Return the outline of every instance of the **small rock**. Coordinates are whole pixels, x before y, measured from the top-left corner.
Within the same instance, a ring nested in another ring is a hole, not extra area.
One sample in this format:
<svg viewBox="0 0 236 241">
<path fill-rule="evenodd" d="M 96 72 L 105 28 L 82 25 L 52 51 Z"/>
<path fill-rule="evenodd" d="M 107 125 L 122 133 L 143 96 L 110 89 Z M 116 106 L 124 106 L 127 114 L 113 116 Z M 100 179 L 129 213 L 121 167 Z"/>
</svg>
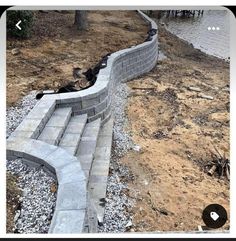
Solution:
<svg viewBox="0 0 236 241">
<path fill-rule="evenodd" d="M 133 225 L 131 220 L 129 220 L 125 227 L 127 228 L 132 226 Z"/>
<path fill-rule="evenodd" d="M 139 152 L 140 152 L 141 148 L 139 145 L 135 145 L 133 148 L 134 151 Z"/>
<path fill-rule="evenodd" d="M 46 215 L 42 215 L 41 218 L 44 222 L 47 218 L 47 216 Z"/>
<path fill-rule="evenodd" d="M 230 89 L 231 88 L 227 87 L 223 89 L 221 89 L 225 92 L 226 92 L 230 93 Z"/>
<path fill-rule="evenodd" d="M 57 191 L 57 186 L 53 183 L 50 187 L 51 192 L 54 193 Z"/>
<path fill-rule="evenodd" d="M 14 55 L 18 55 L 20 52 L 21 51 L 17 48 L 15 48 L 11 50 L 11 53 Z"/>
<path fill-rule="evenodd" d="M 199 92 L 201 91 L 201 89 L 197 87 L 190 87 L 192 86 L 188 87 L 189 90 Z"/>
<path fill-rule="evenodd" d="M 21 212 L 19 211 L 21 210 L 17 210 L 15 215 L 14 218 L 14 222 L 16 222 L 17 221 L 19 217 Z"/>
<path fill-rule="evenodd" d="M 198 97 L 206 99 L 212 100 L 215 99 L 211 96 L 206 95 L 201 93 L 200 94 L 199 92 Z"/>
</svg>

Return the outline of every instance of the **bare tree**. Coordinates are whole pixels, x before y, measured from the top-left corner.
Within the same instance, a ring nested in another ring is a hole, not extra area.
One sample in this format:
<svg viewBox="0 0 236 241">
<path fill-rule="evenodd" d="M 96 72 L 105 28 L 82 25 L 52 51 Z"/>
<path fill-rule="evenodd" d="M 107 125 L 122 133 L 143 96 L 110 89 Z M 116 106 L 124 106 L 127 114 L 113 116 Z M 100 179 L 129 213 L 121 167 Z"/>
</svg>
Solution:
<svg viewBox="0 0 236 241">
<path fill-rule="evenodd" d="M 87 30 L 88 26 L 87 13 L 87 11 L 83 10 L 76 10 L 75 13 L 75 19 L 74 24 L 78 30 Z"/>
</svg>

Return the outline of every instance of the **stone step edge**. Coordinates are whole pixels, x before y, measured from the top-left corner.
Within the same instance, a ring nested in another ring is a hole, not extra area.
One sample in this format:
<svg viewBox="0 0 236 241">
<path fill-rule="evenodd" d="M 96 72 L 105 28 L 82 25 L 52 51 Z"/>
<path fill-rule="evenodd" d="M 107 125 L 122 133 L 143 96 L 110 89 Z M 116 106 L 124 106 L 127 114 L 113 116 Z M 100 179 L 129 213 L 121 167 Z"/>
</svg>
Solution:
<svg viewBox="0 0 236 241">
<path fill-rule="evenodd" d="M 63 136 L 69 122 L 72 116 L 72 109 L 71 107 L 67 108 L 69 107 L 65 108 L 59 108 L 55 109 L 48 121 L 45 125 L 37 139 L 42 141 L 44 142 L 48 142 L 49 140 L 49 144 L 52 144 L 58 146 L 59 143 L 62 137 Z M 62 116 L 62 114 L 59 114 L 57 113 L 59 109 L 62 110 L 62 109 L 66 109 L 66 114 L 63 115 L 65 117 L 64 124 L 62 127 L 54 126 L 52 125 L 48 126 L 49 121 L 51 120 L 53 116 L 59 117 Z M 43 133 L 45 128 L 49 128 L 51 127 L 60 129 L 60 131 L 57 136 L 56 139 L 46 139 L 41 137 L 42 133 Z M 50 141 L 53 141 L 53 143 L 50 143 Z"/>
<path fill-rule="evenodd" d="M 114 117 L 112 114 L 111 117 L 109 121 L 104 124 L 103 128 L 102 126 L 98 135 L 97 144 L 92 165 L 90 175 L 91 173 L 88 183 L 88 194 L 90 199 L 88 203 L 89 206 L 90 204 L 90 209 L 94 210 L 93 215 L 95 215 L 94 217 L 90 217 L 90 219 L 94 220 L 95 219 L 97 220 L 97 224 L 101 224 L 103 223 L 105 207 L 100 207 L 97 201 L 99 200 L 93 200 L 93 188 L 97 188 L 94 186 L 94 180 L 96 180 L 97 184 L 96 186 L 103 187 L 104 190 L 102 192 L 104 200 L 106 196 L 107 181 L 109 173 L 110 159 L 112 145 L 113 129 L 114 121 Z M 95 167 L 98 163 L 105 164 L 107 165 L 103 168 L 102 173 L 97 173 L 98 175 L 97 176 L 95 171 L 94 173 L 93 171 L 93 167 Z M 104 148 L 109 151 L 104 154 L 102 154 L 101 150 L 99 149 Z M 90 222 L 91 226 L 90 230 L 94 230 L 94 224 Z M 102 141 L 102 147 L 101 144 L 101 139 Z M 99 181 L 100 183 L 102 185 L 99 185 Z"/>
<path fill-rule="evenodd" d="M 71 147 L 74 148 L 73 153 L 74 157 L 76 155 L 82 135 L 85 129 L 85 127 L 87 123 L 87 118 L 88 118 L 87 114 L 83 114 L 79 116 L 83 119 L 84 119 L 82 123 L 81 121 L 80 124 L 82 124 L 81 132 L 79 133 L 75 133 L 73 134 L 72 132 L 68 132 L 68 126 L 73 118 L 75 116 L 71 116 L 71 117 L 64 131 L 63 135 L 62 135 L 58 144 L 59 147 L 66 149 L 67 147 Z M 61 143 L 66 134 L 69 134 L 78 135 L 78 140 L 76 144 L 76 146 L 66 146 L 61 144 L 63 143 Z"/>
</svg>

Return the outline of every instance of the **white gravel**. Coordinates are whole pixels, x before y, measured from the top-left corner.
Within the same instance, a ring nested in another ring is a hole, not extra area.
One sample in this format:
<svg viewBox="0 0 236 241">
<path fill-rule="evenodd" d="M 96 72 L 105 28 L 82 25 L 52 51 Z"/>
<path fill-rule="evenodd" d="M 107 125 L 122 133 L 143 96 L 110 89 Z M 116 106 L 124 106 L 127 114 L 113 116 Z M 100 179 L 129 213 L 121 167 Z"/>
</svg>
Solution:
<svg viewBox="0 0 236 241">
<path fill-rule="evenodd" d="M 132 226 L 132 219 L 131 210 L 135 203 L 134 199 L 132 199 L 125 194 L 129 190 L 127 185 L 128 181 L 133 179 L 133 176 L 130 172 L 128 168 L 120 164 L 119 159 L 129 150 L 134 147 L 134 145 L 131 139 L 129 134 L 125 130 L 125 126 L 127 125 L 128 121 L 125 114 L 125 109 L 128 93 L 129 95 L 129 90 L 128 86 L 124 83 L 117 86 L 112 105 L 113 105 L 113 111 L 115 119 L 114 123 L 113 132 L 113 144 L 112 155 L 110 163 L 110 175 L 108 178 L 104 220 L 103 224 L 98 228 L 99 232 L 124 232 L 129 230 Z"/>
<path fill-rule="evenodd" d="M 8 172 L 18 176 L 18 181 L 17 185 L 22 192 L 22 197 L 20 197 L 20 209 L 17 211 L 14 219 L 15 223 L 15 227 L 13 232 L 22 233 L 47 233 L 50 225 L 51 220 L 55 206 L 56 200 L 56 193 L 51 191 L 51 186 L 56 185 L 55 180 L 46 173 L 41 167 L 37 168 L 30 168 L 22 163 L 22 159 L 17 159 L 13 161 L 7 161 L 7 168 Z"/>
<path fill-rule="evenodd" d="M 120 157 L 127 153 L 128 150 L 132 149 L 134 145 L 131 139 L 130 135 L 125 129 L 125 128 L 128 124 L 128 120 L 126 116 L 125 111 L 127 99 L 127 97 L 129 93 L 129 87 L 125 83 L 119 84 L 116 89 L 116 92 L 113 98 L 112 109 L 115 118 L 113 130 L 113 139 L 115 144 L 114 153 L 119 157 Z"/>
<path fill-rule="evenodd" d="M 47 233 L 50 225 L 50 220 L 51 220 L 56 202 L 56 193 L 51 191 L 51 186 L 56 185 L 56 181 L 45 172 L 41 167 L 37 168 L 32 168 L 22 163 L 22 159 L 18 159 L 14 160 L 7 160 L 7 171 L 13 174 L 18 176 L 18 181 L 17 185 L 22 191 L 22 195 L 20 198 L 21 203 L 20 208 L 16 213 L 14 218 L 15 222 L 15 227 L 13 232 L 22 233 Z M 29 95 L 25 96 L 15 107 L 10 107 L 7 109 L 6 122 L 6 137 L 8 138 L 10 135 L 22 121 L 24 118 L 35 105 L 38 101 L 35 99 L 36 91 L 32 91 Z"/>
<path fill-rule="evenodd" d="M 6 115 L 6 137 L 8 138 L 10 135 L 22 121 L 24 118 L 35 105 L 36 104 L 38 100 L 35 99 L 36 93 L 36 91 L 32 91 L 31 93 L 26 96 L 22 98 L 22 99 L 16 106 L 7 108 Z"/>
</svg>

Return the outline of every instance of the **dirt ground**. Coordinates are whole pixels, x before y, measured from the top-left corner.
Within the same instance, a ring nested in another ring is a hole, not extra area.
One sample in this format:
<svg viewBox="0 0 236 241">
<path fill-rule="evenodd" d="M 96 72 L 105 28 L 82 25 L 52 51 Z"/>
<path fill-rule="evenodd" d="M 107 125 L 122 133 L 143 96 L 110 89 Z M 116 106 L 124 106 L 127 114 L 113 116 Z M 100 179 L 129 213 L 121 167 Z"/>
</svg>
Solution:
<svg viewBox="0 0 236 241">
<path fill-rule="evenodd" d="M 7 233 L 12 232 L 12 228 L 14 227 L 14 221 L 15 213 L 18 208 L 19 204 L 19 198 L 21 194 L 21 192 L 16 185 L 17 179 L 17 177 L 9 173 L 7 173 L 6 178 L 7 178 L 6 182 L 7 186 L 6 195 L 7 193 L 7 220 L 6 229 Z"/>
<path fill-rule="evenodd" d="M 164 28 L 160 26 L 159 33 L 160 47 L 167 58 L 160 61 L 153 71 L 138 79 L 129 82 L 129 86 L 132 90 L 128 100 L 127 115 L 130 123 L 127 129 L 131 133 L 133 141 L 142 148 L 139 152 L 131 151 L 122 158 L 122 163 L 129 167 L 134 176 L 134 180 L 129 183 L 129 195 L 136 198 L 136 205 L 132 211 L 134 218 L 132 231 L 142 232 L 163 231 L 198 231 L 198 225 L 204 225 L 201 217 L 203 209 L 209 204 L 218 203 L 225 207 L 229 216 L 230 202 L 230 191 L 229 182 L 225 177 L 220 179 L 218 175 L 208 176 L 204 167 L 211 159 L 211 150 L 215 153 L 214 146 L 229 158 L 229 86 L 229 64 L 219 59 L 207 55 L 195 49 L 190 45 L 167 32 Z M 213 100 L 198 97 L 199 92 L 188 90 L 190 86 L 200 88 L 202 94 L 213 96 Z M 222 229 L 229 229 L 229 220 Z"/>
<path fill-rule="evenodd" d="M 7 45 L 7 106 L 13 105 L 30 91 L 35 90 L 52 89 L 56 90 L 60 85 L 64 85 L 73 79 L 72 71 L 74 67 L 79 67 L 86 71 L 89 67 L 93 67 L 100 59 L 100 58 L 108 53 L 117 51 L 143 42 L 146 37 L 148 27 L 138 14 L 134 11 L 89 11 L 88 15 L 89 29 L 83 32 L 75 30 L 73 25 L 74 19 L 74 11 L 65 11 L 57 12 L 53 11 L 43 12 L 35 11 L 35 19 L 31 38 L 27 40 L 16 40 L 8 38 Z M 17 49 L 17 51 L 12 51 L 12 49 Z"/>
</svg>

